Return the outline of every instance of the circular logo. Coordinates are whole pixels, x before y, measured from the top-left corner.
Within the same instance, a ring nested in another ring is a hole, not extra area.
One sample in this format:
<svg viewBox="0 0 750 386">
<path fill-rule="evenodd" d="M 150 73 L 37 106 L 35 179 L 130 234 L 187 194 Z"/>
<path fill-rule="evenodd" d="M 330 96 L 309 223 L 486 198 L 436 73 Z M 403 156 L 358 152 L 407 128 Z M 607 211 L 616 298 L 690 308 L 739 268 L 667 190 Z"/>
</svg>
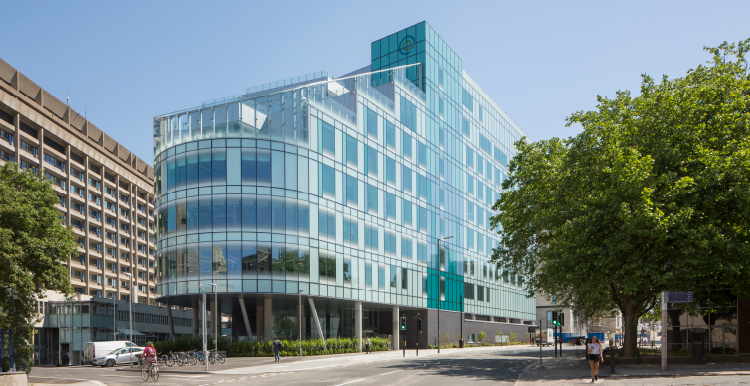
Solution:
<svg viewBox="0 0 750 386">
<path fill-rule="evenodd" d="M 416 41 L 414 37 L 410 35 L 408 35 L 403 38 L 399 44 L 399 50 L 402 55 L 408 55 L 413 51 Z"/>
</svg>

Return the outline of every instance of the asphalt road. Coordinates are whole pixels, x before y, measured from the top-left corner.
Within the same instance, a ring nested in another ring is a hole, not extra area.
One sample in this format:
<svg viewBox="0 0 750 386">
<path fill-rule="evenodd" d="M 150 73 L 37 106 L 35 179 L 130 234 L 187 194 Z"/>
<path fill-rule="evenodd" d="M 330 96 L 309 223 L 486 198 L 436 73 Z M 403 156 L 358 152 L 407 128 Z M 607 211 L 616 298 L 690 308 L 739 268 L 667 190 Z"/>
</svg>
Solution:
<svg viewBox="0 0 750 386">
<path fill-rule="evenodd" d="M 258 384 L 263 385 L 277 385 L 282 384 L 334 386 L 385 385 L 409 385 L 454 386 L 468 382 L 472 385 L 537 385 L 517 380 L 524 369 L 539 362 L 539 349 L 523 346 L 498 348 L 493 347 L 461 350 L 456 349 L 444 350 L 439 355 L 434 350 L 420 353 L 420 357 L 415 357 L 412 350 L 406 358 L 401 357 L 400 352 L 376 353 L 372 355 L 356 354 L 333 356 L 282 359 L 281 363 L 275 363 L 272 358 L 229 358 L 226 365 L 212 365 L 209 370 L 222 372 L 217 374 L 190 374 L 162 372 L 158 383 L 183 386 L 234 385 Z M 72 384 L 90 381 L 89 385 L 110 386 L 144 384 L 138 372 L 118 371 L 113 368 L 85 367 L 34 367 L 29 380 L 34 383 L 55 384 Z M 714 376 L 709 377 L 654 378 L 638 379 L 606 379 L 596 382 L 624 386 L 649 385 L 714 385 L 729 386 L 750 384 L 750 376 Z M 563 385 L 591 383 L 590 379 L 561 379 L 557 381 L 540 382 L 539 385 Z M 554 349 L 544 348 L 544 360 L 553 365 Z M 185 368 L 171 368 L 183 370 L 202 370 L 199 365 Z M 578 354 L 570 350 L 565 350 L 566 356 Z"/>
<path fill-rule="evenodd" d="M 514 384 L 520 372 L 528 365 L 538 359 L 538 351 L 523 348 L 487 348 L 464 350 L 443 350 L 441 354 L 422 352 L 422 357 L 414 357 L 413 350 L 408 358 L 399 357 L 396 353 L 348 356 L 337 357 L 334 361 L 324 358 L 275 363 L 269 358 L 251 368 L 237 368 L 225 371 L 244 372 L 239 374 L 178 374 L 162 372 L 158 382 L 186 386 L 241 384 L 263 384 L 354 385 L 378 384 L 383 385 L 449 385 L 454 386 L 456 382 L 471 381 L 473 385 Z M 70 384 L 96 380 L 108 386 L 144 384 L 138 372 L 118 371 L 113 368 L 87 367 L 37 367 L 32 370 L 30 381 L 36 383 Z M 211 371 L 222 370 L 220 365 L 210 366 Z M 200 370 L 198 366 L 190 366 L 189 370 Z M 551 352 L 546 348 L 545 354 Z"/>
</svg>

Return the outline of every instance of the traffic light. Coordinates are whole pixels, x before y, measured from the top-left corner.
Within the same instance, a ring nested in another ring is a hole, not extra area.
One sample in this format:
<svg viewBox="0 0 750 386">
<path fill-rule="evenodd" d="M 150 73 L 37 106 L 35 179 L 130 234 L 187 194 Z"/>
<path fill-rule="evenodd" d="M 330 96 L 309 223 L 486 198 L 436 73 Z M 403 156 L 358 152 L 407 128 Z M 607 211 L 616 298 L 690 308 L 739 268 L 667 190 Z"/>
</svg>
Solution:
<svg viewBox="0 0 750 386">
<path fill-rule="evenodd" d="M 560 321 L 559 325 L 562 326 L 566 325 L 565 324 L 565 321 L 564 312 L 562 312 L 559 314 L 560 318 L 559 322 Z"/>
<path fill-rule="evenodd" d="M 554 325 L 557 325 L 558 323 L 558 312 L 556 311 L 552 311 L 552 321 Z"/>
<path fill-rule="evenodd" d="M 404 331 L 406 330 L 407 322 L 407 318 L 404 316 L 403 315 L 400 319 L 400 328 L 403 332 Z"/>
<path fill-rule="evenodd" d="M 422 332 L 422 321 L 421 319 L 417 319 L 417 328 L 420 333 Z"/>
</svg>

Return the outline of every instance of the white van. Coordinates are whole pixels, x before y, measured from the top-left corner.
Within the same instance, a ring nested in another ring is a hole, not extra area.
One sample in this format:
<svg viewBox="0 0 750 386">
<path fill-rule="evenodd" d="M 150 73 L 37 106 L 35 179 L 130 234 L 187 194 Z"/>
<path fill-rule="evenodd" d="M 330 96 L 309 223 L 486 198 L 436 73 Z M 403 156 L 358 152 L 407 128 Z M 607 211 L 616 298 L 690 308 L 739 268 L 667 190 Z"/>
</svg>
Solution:
<svg viewBox="0 0 750 386">
<path fill-rule="evenodd" d="M 103 355 L 111 352 L 119 348 L 132 347 L 136 346 L 131 341 L 112 341 L 90 342 L 85 343 L 84 350 L 84 357 L 83 364 L 93 364 L 93 359 L 97 357 L 97 355 Z"/>
</svg>

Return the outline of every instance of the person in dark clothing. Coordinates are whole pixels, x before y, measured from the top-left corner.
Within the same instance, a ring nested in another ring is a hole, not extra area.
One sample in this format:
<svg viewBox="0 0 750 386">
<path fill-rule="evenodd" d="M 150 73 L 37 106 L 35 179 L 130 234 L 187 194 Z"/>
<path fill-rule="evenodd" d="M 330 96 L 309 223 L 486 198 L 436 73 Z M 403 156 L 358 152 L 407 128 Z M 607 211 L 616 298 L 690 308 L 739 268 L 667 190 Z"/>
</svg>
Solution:
<svg viewBox="0 0 750 386">
<path fill-rule="evenodd" d="M 365 343 L 366 349 L 366 353 L 369 354 L 370 352 L 370 341 L 369 337 L 367 337 Z"/>
<path fill-rule="evenodd" d="M 278 337 L 274 337 L 273 345 L 272 347 L 274 352 L 275 358 L 275 362 L 279 362 L 280 361 L 280 357 L 279 353 L 281 349 L 281 342 L 276 338 Z"/>
</svg>

